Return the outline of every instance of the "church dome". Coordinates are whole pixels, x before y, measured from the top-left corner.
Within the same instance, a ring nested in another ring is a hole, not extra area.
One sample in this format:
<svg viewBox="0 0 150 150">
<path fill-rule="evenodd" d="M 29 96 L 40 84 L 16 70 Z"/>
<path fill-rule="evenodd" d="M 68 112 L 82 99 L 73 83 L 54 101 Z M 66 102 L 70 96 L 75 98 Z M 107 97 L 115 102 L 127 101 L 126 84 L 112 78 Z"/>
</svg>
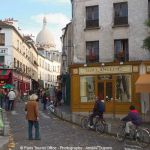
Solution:
<svg viewBox="0 0 150 150">
<path fill-rule="evenodd" d="M 47 25 L 47 22 L 45 16 L 43 19 L 43 28 L 42 29 L 38 34 L 36 38 L 36 44 L 38 48 L 45 48 L 43 49 L 55 48 L 55 44 L 53 35 L 52 34 L 48 29 L 46 25 Z"/>
</svg>

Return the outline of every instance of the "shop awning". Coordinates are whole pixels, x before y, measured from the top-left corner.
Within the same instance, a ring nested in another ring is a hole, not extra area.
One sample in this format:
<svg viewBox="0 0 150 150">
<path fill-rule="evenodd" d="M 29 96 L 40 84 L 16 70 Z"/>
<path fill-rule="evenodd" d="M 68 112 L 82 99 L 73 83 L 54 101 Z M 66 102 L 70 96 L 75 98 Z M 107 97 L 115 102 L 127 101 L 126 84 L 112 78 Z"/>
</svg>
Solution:
<svg viewBox="0 0 150 150">
<path fill-rule="evenodd" d="M 0 71 L 0 79 L 7 79 L 8 78 L 11 71 L 12 70 L 3 69 L 1 70 Z"/>
<path fill-rule="evenodd" d="M 142 76 L 141 74 L 135 84 L 136 92 L 137 93 L 150 93 L 150 74 L 143 74 Z"/>
</svg>

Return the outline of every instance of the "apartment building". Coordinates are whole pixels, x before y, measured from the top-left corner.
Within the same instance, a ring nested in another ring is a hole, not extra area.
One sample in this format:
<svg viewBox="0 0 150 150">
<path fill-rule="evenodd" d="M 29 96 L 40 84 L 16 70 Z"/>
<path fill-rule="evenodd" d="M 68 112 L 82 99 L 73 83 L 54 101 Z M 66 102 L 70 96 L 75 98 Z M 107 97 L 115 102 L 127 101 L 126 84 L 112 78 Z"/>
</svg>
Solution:
<svg viewBox="0 0 150 150">
<path fill-rule="evenodd" d="M 17 26 L 15 26 L 15 20 L 9 18 L 3 21 L 0 21 L 0 65 L 1 63 L 0 70 L 0 85 L 2 86 L 5 84 L 13 84 L 18 91 L 22 94 L 30 90 L 32 85 L 32 79 L 36 81 L 38 80 L 37 75 L 36 77 L 38 67 L 37 60 L 37 51 L 32 42 L 28 40 L 28 38 L 23 36 L 19 31 Z"/>
<path fill-rule="evenodd" d="M 95 96 L 103 96 L 106 106 L 106 114 L 114 116 L 124 114 L 128 112 L 129 105 L 133 104 L 143 113 L 148 113 L 150 110 L 150 97 L 148 93 L 143 93 L 141 94 L 137 93 L 135 83 L 142 74 L 150 74 L 150 52 L 142 47 L 143 41 L 149 34 L 148 29 L 145 25 L 144 22 L 148 19 L 150 10 L 150 1 L 148 0 L 84 0 L 71 0 L 72 4 L 72 19 L 74 54 L 73 62 L 74 64 L 70 66 L 71 82 L 71 108 L 73 112 L 87 112 L 92 109 Z"/>
</svg>

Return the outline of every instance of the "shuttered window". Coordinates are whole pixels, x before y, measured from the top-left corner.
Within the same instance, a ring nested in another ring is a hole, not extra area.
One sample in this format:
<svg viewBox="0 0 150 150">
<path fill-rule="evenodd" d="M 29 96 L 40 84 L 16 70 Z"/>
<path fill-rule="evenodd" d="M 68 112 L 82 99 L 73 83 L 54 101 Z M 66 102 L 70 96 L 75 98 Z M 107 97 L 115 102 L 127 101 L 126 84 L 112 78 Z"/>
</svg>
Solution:
<svg viewBox="0 0 150 150">
<path fill-rule="evenodd" d="M 5 34 L 4 33 L 0 33 L 0 46 L 4 46 L 5 44 Z"/>
</svg>

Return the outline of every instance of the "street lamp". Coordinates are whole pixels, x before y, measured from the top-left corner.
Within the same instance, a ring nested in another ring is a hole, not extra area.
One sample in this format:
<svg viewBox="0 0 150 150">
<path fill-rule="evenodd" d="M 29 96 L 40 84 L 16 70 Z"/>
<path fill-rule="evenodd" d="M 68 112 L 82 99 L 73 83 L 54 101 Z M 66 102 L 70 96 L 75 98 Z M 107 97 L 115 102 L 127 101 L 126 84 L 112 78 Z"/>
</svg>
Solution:
<svg viewBox="0 0 150 150">
<path fill-rule="evenodd" d="M 65 63 L 67 60 L 67 56 L 65 51 L 63 51 L 62 55 L 63 67 L 64 74 L 66 70 L 66 64 Z"/>
<path fill-rule="evenodd" d="M 63 62 L 65 62 L 67 58 L 66 52 L 64 51 L 63 50 L 62 57 Z"/>
</svg>

